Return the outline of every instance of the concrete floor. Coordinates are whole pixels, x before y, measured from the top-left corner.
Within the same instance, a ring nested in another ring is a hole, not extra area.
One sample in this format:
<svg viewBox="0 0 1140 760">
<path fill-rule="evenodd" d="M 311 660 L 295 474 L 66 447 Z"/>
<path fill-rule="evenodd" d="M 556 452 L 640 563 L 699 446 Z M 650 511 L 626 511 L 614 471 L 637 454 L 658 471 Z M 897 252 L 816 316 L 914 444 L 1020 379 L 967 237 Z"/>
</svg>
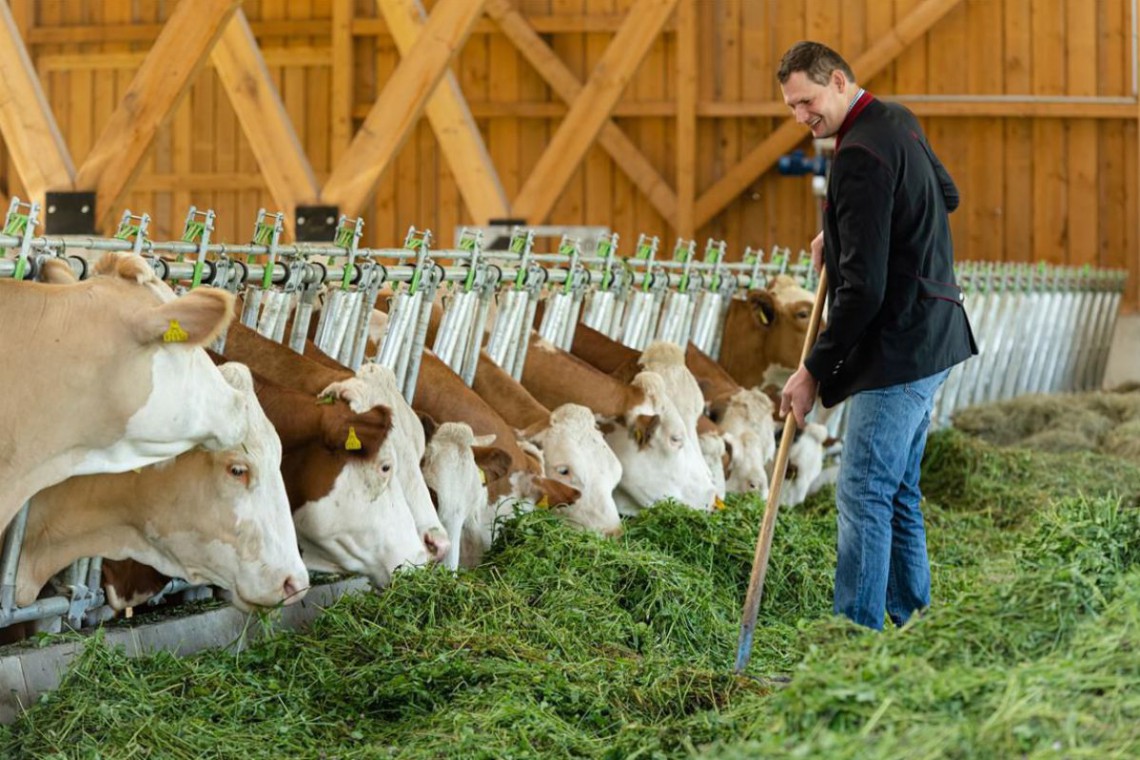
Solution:
<svg viewBox="0 0 1140 760">
<path fill-rule="evenodd" d="M 1121 315 L 1117 321 L 1104 379 L 1104 388 L 1109 389 L 1116 387 L 1125 382 L 1140 382 L 1140 314 Z"/>
</svg>

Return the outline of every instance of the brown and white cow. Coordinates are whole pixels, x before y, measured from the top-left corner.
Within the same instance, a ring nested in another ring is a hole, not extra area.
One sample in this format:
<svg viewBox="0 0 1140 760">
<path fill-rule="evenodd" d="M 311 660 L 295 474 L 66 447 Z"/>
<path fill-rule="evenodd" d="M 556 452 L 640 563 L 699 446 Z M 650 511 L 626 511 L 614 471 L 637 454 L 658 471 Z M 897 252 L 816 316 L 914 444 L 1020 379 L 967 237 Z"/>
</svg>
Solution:
<svg viewBox="0 0 1140 760">
<path fill-rule="evenodd" d="M 621 532 L 621 523 L 613 493 L 621 481 L 622 470 L 621 463 L 606 442 L 590 409 L 580 404 L 564 404 L 551 411 L 541 404 L 511 375 L 496 365 L 485 351 L 481 351 L 472 389 L 515 429 L 524 440 L 541 451 L 544 475 L 579 490 L 580 495 L 573 505 L 560 512 L 563 517 L 579 527 L 606 535 L 615 535 Z"/>
<path fill-rule="evenodd" d="M 694 436 L 690 434 L 660 375 L 652 372 L 639 372 L 629 384 L 610 376 L 532 333 L 531 342 L 522 376 L 522 384 L 543 405 L 552 408 L 568 403 L 583 404 L 606 420 L 602 427 L 607 442 L 622 464 L 622 478 L 615 497 L 621 511 L 632 514 L 661 500 L 671 498 L 697 509 L 711 509 L 717 496 L 709 471 Z"/>
<path fill-rule="evenodd" d="M 814 300 L 814 296 L 796 283 L 794 279 L 786 275 L 778 275 L 767 289 L 750 290 L 741 298 L 733 298 L 728 308 L 718 363 L 744 388 L 755 388 L 763 385 L 765 372 L 772 364 L 793 369 L 799 366 L 801 355 Z"/>
<path fill-rule="evenodd" d="M 396 461 L 396 471 L 387 492 L 394 498 L 404 501 L 414 517 L 424 545 L 435 560 L 447 556 L 450 541 L 433 507 L 419 465 L 423 450 L 423 431 L 418 420 L 400 395 L 390 371 L 374 365 L 368 365 L 355 374 L 319 353 L 313 345 L 305 356 L 263 337 L 241 324 L 234 324 L 226 338 L 226 357 L 244 361 L 273 382 L 316 395 L 332 394 L 347 401 L 353 410 L 360 412 L 379 406 L 389 407 L 392 417 L 391 451 Z"/>
<path fill-rule="evenodd" d="M 246 434 L 230 448 L 213 451 L 196 448 L 167 461 L 123 473 L 76 476 L 40 492 L 30 500 L 25 537 L 18 563 L 16 601 L 21 607 L 32 603 L 50 577 L 80 557 L 100 556 L 113 560 L 133 559 L 194 583 L 211 583 L 233 591 L 234 604 L 240 608 L 269 607 L 299 601 L 309 586 L 308 574 L 299 552 L 282 473 L 282 443 L 254 394 L 254 384 L 247 367 L 232 362 L 218 368 L 228 384 L 243 395 Z M 111 606 L 123 606 L 120 599 L 111 594 Z"/>
<path fill-rule="evenodd" d="M 45 265 L 45 283 L 0 281 L 0 350 L 4 354 L 0 377 L 6 392 L 0 396 L 0 478 L 5 485 L 0 500 L 0 526 L 7 524 L 25 501 L 41 490 L 76 475 L 126 471 L 172 458 L 200 444 L 212 449 L 229 448 L 246 435 L 246 396 L 228 384 L 201 349 L 230 322 L 233 298 L 223 291 L 201 288 L 177 299 L 141 257 L 108 254 L 100 260 L 91 279 L 78 283 L 65 262 L 52 260 Z"/>
</svg>

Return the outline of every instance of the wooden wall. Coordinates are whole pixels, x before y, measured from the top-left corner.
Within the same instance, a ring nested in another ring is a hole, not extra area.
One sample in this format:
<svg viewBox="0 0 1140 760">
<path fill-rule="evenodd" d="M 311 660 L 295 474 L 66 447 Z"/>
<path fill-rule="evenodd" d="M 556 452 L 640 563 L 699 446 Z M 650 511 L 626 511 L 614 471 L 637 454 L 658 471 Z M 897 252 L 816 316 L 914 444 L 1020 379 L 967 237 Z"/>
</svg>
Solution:
<svg viewBox="0 0 1140 760">
<path fill-rule="evenodd" d="M 959 258 L 1103 265 L 1130 269 L 1128 304 L 1139 305 L 1137 107 L 1132 68 L 1130 0 L 943 0 L 944 13 L 865 85 L 877 95 L 902 98 L 921 117 L 931 142 L 961 187 L 963 206 L 951 219 Z M 653 167 L 681 207 L 668 219 L 596 142 L 542 223 L 609 225 L 630 248 L 639 231 L 660 236 L 668 247 L 700 212 L 700 198 L 787 119 L 773 71 L 783 50 L 799 39 L 814 38 L 837 47 L 851 62 L 891 37 L 898 24 L 937 0 L 679 0 L 679 7 L 646 54 L 611 116 Z M 245 0 L 243 7 L 318 184 L 323 184 L 400 60 L 374 0 Z M 161 0 L 10 0 L 10 5 L 74 164 L 82 165 L 176 2 Z M 207 63 L 156 138 L 121 207 L 149 211 L 156 221 L 155 239 L 175 236 L 190 203 L 218 211 L 218 240 L 246 241 L 258 207 L 274 205 L 243 130 L 213 67 Z M 568 109 L 491 19 L 478 21 L 452 65 L 506 194 L 514 201 Z M 411 225 L 432 228 L 439 244 L 451 244 L 454 225 L 472 221 L 427 120 L 421 119 L 377 186 L 365 212 L 365 244 L 393 245 Z M 697 239 L 725 238 L 736 257 L 746 247 L 805 246 L 818 221 L 809 181 L 768 172 L 731 191 L 726 207 L 696 229 Z M 578 80 L 585 82 L 635 0 L 512 0 Z M 4 192 L 23 195 L 23 187 L 5 150 L 0 166 Z M 695 93 L 685 86 L 686 43 L 696 45 Z M 696 120 L 690 147 L 685 115 L 695 108 Z M 686 191 L 685 171 L 695 173 L 695 187 Z"/>
</svg>

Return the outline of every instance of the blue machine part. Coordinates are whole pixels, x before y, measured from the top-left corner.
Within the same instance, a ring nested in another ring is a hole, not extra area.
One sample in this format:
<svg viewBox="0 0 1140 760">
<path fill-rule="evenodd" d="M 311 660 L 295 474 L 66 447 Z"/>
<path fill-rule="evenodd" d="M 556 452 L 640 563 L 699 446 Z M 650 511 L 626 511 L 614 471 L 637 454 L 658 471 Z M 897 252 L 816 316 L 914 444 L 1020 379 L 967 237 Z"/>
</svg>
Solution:
<svg viewBox="0 0 1140 760">
<path fill-rule="evenodd" d="M 779 173 L 786 176 L 801 176 L 811 174 L 818 176 L 826 176 L 828 161 L 825 156 L 819 155 L 808 158 L 803 150 L 797 150 L 780 157 L 777 166 Z"/>
</svg>

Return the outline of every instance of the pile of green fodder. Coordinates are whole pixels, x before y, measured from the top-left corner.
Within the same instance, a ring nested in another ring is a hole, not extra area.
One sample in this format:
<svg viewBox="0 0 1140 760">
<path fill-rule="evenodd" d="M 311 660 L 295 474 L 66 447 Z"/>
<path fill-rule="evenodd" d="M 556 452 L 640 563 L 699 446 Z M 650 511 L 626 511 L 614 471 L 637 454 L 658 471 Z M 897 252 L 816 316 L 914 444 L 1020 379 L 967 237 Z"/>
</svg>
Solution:
<svg viewBox="0 0 1140 760">
<path fill-rule="evenodd" d="M 1140 392 L 1097 392 L 1050 395 L 1028 395 L 1004 401 L 971 406 L 953 414 L 953 423 L 956 428 L 994 444 L 1004 446 L 1015 446 L 1056 453 L 1089 451 L 1129 459 L 1140 464 Z"/>
<path fill-rule="evenodd" d="M 435 571 L 400 574 L 386 592 L 345 597 L 304 632 L 276 635 L 241 652 L 129 659 L 95 640 L 59 687 L 0 735 L 0 757 L 198 758 L 550 757 L 833 757 L 1134 756 L 1140 752 L 1140 657 L 1140 512 L 1114 495 L 1119 486 L 1085 469 L 1039 482 L 1058 463 L 1041 454 L 997 449 L 950 431 L 933 437 L 926 476 L 933 482 L 927 509 L 936 605 L 906 628 L 875 635 L 830 616 L 835 530 L 830 491 L 779 517 L 749 676 L 732 676 L 740 610 L 763 505 L 745 498 L 710 516 L 665 503 L 628 522 L 624 537 L 613 542 L 569 529 L 548 513 L 534 513 L 509 524 L 482 568 L 456 575 Z M 1140 483 L 1140 470 L 1123 463 L 1120 482 Z M 1001 510 L 986 506 L 985 489 L 994 488 Z"/>
</svg>

